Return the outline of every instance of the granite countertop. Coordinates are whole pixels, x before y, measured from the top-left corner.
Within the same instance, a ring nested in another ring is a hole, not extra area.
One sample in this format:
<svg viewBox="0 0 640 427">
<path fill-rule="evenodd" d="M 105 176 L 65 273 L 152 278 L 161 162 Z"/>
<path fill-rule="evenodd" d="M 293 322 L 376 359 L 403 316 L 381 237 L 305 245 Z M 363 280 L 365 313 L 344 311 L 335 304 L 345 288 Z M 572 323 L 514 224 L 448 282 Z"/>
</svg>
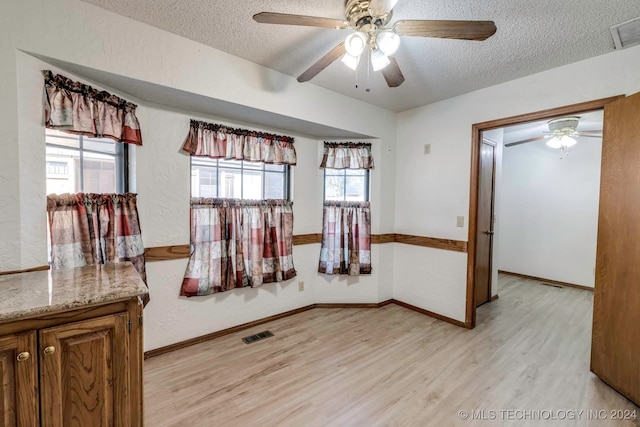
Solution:
<svg viewBox="0 0 640 427">
<path fill-rule="evenodd" d="M 0 276 L 0 322 L 12 320 L 92 305 L 96 305 L 138 297 L 148 293 L 147 288 L 130 261 L 112 264 L 88 266 L 78 268 L 22 273 Z"/>
</svg>

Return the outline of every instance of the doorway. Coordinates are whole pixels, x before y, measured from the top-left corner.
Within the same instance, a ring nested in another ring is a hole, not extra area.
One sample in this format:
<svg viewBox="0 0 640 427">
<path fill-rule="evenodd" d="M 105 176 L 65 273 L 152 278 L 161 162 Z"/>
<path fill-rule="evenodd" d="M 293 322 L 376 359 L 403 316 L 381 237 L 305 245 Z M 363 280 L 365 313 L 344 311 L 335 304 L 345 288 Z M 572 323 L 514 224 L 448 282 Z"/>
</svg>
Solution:
<svg viewBox="0 0 640 427">
<path fill-rule="evenodd" d="M 493 130 L 511 126 L 544 120 L 549 120 L 563 116 L 572 116 L 603 109 L 605 105 L 623 97 L 617 96 L 558 108 L 541 111 L 473 125 L 472 142 L 470 200 L 468 251 L 467 278 L 466 317 L 465 325 L 470 328 L 474 328 L 476 324 L 476 308 L 483 300 L 487 288 L 491 290 L 492 275 L 495 279 L 495 274 L 489 274 L 486 266 L 492 264 L 494 247 L 493 236 L 493 225 L 495 182 L 495 178 L 488 184 L 486 166 L 487 159 L 483 160 L 483 152 L 485 157 L 487 152 L 484 133 Z M 487 194 L 491 194 L 489 204 L 487 200 Z M 483 281 L 488 280 L 489 286 Z M 487 224 L 487 217 L 491 218 Z"/>
</svg>

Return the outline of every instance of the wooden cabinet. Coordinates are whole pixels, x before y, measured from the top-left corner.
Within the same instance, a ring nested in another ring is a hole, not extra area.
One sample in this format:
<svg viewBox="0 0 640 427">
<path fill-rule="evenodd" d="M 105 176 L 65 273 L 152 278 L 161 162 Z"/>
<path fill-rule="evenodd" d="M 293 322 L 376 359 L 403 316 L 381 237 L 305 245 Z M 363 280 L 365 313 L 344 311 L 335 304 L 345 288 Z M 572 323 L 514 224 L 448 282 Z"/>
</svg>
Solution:
<svg viewBox="0 0 640 427">
<path fill-rule="evenodd" d="M 119 426 L 126 425 L 129 418 L 129 358 L 128 313 L 123 313 L 45 329 L 39 332 L 41 361 L 40 383 L 42 412 L 42 426 L 52 427 L 77 425 L 82 426 Z"/>
<path fill-rule="evenodd" d="M 5 427 L 24 426 L 38 426 L 38 381 L 37 377 L 38 369 L 37 354 L 31 354 L 36 348 L 36 332 L 30 332 L 0 337 L 0 420 Z"/>
<path fill-rule="evenodd" d="M 7 335 L 0 336 L 0 425 L 7 427 L 21 426 L 30 427 L 39 425 L 51 427 L 74 426 L 90 427 L 97 426 L 142 426 L 142 349 L 141 306 L 137 298 L 134 300 L 43 316 L 0 325 L 0 331 L 32 328 Z"/>
</svg>

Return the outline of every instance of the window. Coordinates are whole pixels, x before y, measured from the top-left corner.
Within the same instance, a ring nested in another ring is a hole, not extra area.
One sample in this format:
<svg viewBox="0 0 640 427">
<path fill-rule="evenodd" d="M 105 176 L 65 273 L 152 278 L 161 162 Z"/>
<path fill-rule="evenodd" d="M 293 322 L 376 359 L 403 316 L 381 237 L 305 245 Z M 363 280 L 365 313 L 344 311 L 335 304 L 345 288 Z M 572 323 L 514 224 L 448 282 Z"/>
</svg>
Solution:
<svg viewBox="0 0 640 427">
<path fill-rule="evenodd" d="M 369 170 L 363 169 L 334 169 L 324 168 L 324 199 L 334 201 L 367 201 L 369 197 Z"/>
<path fill-rule="evenodd" d="M 257 200 L 270 199 L 289 199 L 289 165 L 276 165 L 236 160 L 213 159 L 197 157 L 191 157 L 191 191 L 192 197 L 251 199 Z"/>
<path fill-rule="evenodd" d="M 123 193 L 128 191 L 127 178 L 127 168 L 128 144 L 118 143 L 110 139 L 98 138 L 70 134 L 46 128 L 46 190 L 48 194 L 76 193 L 80 192 L 93 193 Z"/>
</svg>

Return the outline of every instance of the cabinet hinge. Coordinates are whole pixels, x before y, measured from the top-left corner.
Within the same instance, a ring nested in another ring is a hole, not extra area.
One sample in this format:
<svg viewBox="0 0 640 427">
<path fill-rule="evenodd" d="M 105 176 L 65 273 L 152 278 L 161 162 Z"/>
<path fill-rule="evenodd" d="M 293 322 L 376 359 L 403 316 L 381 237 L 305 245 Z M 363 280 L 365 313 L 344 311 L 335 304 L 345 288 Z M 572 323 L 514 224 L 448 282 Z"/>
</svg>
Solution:
<svg viewBox="0 0 640 427">
<path fill-rule="evenodd" d="M 130 334 L 132 331 L 132 323 L 130 319 L 128 322 L 128 330 Z"/>
<path fill-rule="evenodd" d="M 143 317 L 141 314 L 139 317 L 139 326 L 142 327 L 143 325 Z"/>
</svg>

